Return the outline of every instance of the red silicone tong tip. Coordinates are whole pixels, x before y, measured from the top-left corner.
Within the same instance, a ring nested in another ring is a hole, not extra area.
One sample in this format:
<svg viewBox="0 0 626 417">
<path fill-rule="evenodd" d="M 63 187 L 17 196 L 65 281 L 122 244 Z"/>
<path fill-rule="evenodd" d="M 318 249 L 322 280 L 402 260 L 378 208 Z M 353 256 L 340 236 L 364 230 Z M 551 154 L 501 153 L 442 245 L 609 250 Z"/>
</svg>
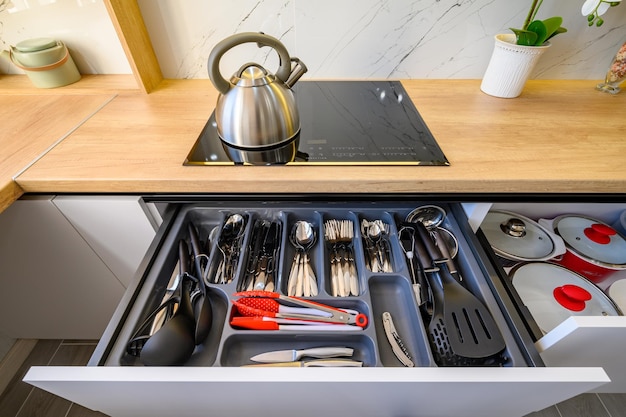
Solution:
<svg viewBox="0 0 626 417">
<path fill-rule="evenodd" d="M 262 310 L 236 301 L 231 301 L 241 316 L 254 317 L 262 316 L 275 317 L 275 312 Z"/>
<path fill-rule="evenodd" d="M 236 301 L 233 301 L 233 304 L 237 305 L 237 304 L 260 310 L 278 313 L 280 305 L 275 299 L 265 298 L 258 298 L 252 297 L 250 298 L 242 298 Z"/>
<path fill-rule="evenodd" d="M 234 296 L 241 297 L 256 297 L 275 298 L 279 298 L 280 296 L 278 293 L 274 292 L 256 290 L 254 291 L 243 291 L 234 293 Z"/>
<path fill-rule="evenodd" d="M 234 327 L 247 329 L 254 330 L 279 330 L 279 326 L 276 322 L 263 320 L 261 317 L 233 317 L 230 322 L 230 326 Z"/>
</svg>

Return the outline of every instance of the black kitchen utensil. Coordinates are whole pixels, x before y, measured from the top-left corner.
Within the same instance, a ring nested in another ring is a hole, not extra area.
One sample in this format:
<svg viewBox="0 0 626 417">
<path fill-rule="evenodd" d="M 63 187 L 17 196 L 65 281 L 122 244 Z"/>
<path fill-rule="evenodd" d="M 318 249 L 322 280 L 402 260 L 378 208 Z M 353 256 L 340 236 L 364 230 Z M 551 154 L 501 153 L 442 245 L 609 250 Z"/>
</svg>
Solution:
<svg viewBox="0 0 626 417">
<path fill-rule="evenodd" d="M 207 288 L 204 281 L 204 269 L 208 267 L 208 256 L 201 251 L 200 243 L 195 226 L 189 223 L 189 232 L 193 255 L 195 269 L 196 287 L 192 297 L 192 301 L 195 323 L 195 345 L 201 344 L 205 340 L 209 333 L 211 328 L 213 315 L 212 309 Z M 183 247 L 184 241 L 182 241 L 180 251 L 185 252 L 187 249 Z M 188 256 L 188 254 L 182 253 L 178 256 Z"/>
<path fill-rule="evenodd" d="M 191 303 L 191 291 L 194 284 L 199 285 L 198 280 L 189 275 L 190 262 L 188 246 L 182 238 L 179 242 L 179 255 L 180 279 L 178 301 L 178 307 L 172 317 L 155 333 L 145 343 L 140 354 L 141 361 L 146 365 L 162 366 L 175 365 L 180 365 L 187 361 L 195 349 L 197 326 L 193 307 Z"/>
<path fill-rule="evenodd" d="M 443 331 L 439 328 L 443 323 L 452 352 L 456 355 L 468 358 L 484 358 L 495 355 L 503 351 L 506 345 L 502 335 L 490 312 L 482 302 L 473 294 L 466 289 L 452 277 L 442 256 L 423 224 L 416 224 L 419 236 L 424 244 L 432 261 L 440 260 L 438 272 L 431 273 L 429 277 L 429 283 L 435 299 L 435 306 L 429 329 L 433 336 L 437 336 Z"/>
<path fill-rule="evenodd" d="M 180 291 L 178 308 L 172 317 L 155 333 L 146 341 L 140 353 L 141 362 L 146 365 L 155 366 L 162 366 L 181 365 L 185 363 L 193 353 L 195 346 L 195 323 L 190 298 L 190 288 L 193 282 L 189 275 L 182 275 L 179 287 Z"/>
</svg>

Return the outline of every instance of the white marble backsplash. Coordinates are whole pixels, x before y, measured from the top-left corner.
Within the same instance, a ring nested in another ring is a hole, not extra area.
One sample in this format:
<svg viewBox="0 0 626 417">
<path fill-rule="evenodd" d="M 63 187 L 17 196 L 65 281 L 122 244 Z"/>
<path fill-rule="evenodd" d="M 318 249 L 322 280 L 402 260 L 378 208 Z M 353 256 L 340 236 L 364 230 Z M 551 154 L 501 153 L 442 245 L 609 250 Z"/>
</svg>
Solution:
<svg viewBox="0 0 626 417">
<path fill-rule="evenodd" d="M 227 36 L 244 31 L 262 31 L 281 40 L 292 55 L 301 58 L 310 69 L 305 78 L 329 79 L 346 78 L 394 79 L 399 78 L 482 78 L 493 48 L 493 35 L 508 32 L 508 27 L 521 27 L 531 0 L 178 0 L 138 0 L 163 72 L 165 78 L 207 78 L 207 58 L 214 45 Z M 129 73 L 130 69 L 101 0 L 12 0 L 14 10 L 0 12 L 0 35 L 5 47 L 27 37 L 50 36 L 64 40 L 70 47 L 82 73 Z M 626 39 L 626 4 L 609 10 L 602 28 L 589 28 L 579 10 L 584 0 L 545 0 L 538 18 L 561 15 L 569 31 L 553 39 L 552 46 L 542 58 L 533 77 L 549 79 L 602 79 L 612 57 Z M 278 65 L 276 55 L 267 48 L 259 49 L 250 44 L 239 46 L 224 56 L 220 66 L 226 78 L 244 63 L 251 61 L 260 62 L 273 72 Z M 0 72 L 6 72 L 3 64 Z"/>
</svg>

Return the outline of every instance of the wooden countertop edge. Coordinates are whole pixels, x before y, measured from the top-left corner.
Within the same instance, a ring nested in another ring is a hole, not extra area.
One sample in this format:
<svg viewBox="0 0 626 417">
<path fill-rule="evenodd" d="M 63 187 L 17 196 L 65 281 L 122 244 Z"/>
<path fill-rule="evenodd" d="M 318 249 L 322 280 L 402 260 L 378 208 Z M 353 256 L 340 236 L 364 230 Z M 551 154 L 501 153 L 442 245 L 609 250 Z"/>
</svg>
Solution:
<svg viewBox="0 0 626 417">
<path fill-rule="evenodd" d="M 24 194 L 23 190 L 16 182 L 12 181 L 8 181 L 0 187 L 0 213 L 6 209 Z"/>
<path fill-rule="evenodd" d="M 77 181 L 59 179 L 49 182 L 23 180 L 20 184 L 24 192 L 75 193 L 166 193 L 170 194 L 201 193 L 279 193 L 317 193 L 328 194 L 347 193 L 364 194 L 368 193 L 429 194 L 487 194 L 491 193 L 550 194 L 624 194 L 626 187 L 626 180 L 538 180 L 532 179 L 524 180 L 426 179 L 419 181 L 406 181 L 384 180 L 377 181 L 345 180 L 328 181 L 322 180 L 289 181 L 281 180 L 254 180 L 250 178 L 237 181 L 226 180 L 197 182 L 192 179 L 186 180 L 166 180 L 160 179 L 150 180 L 130 178 L 126 180 L 110 179 Z"/>
<path fill-rule="evenodd" d="M 176 154 L 163 156 L 159 153 L 116 160 L 115 153 L 98 162 L 95 172 L 79 161 L 82 156 L 68 153 L 70 149 L 83 150 L 69 145 L 65 157 L 49 159 L 47 164 L 36 165 L 17 178 L 18 191 L 32 193 L 154 193 L 180 194 L 191 193 L 408 193 L 448 194 L 525 193 L 624 194 L 626 189 L 626 172 L 620 167 L 618 172 L 599 163 L 586 164 L 586 170 L 570 169 L 565 172 L 550 172 L 534 163 L 529 152 L 522 161 L 516 161 L 516 172 L 509 172 L 502 167 L 510 157 L 500 162 L 493 177 L 485 166 L 490 161 L 465 145 L 459 150 L 452 147 L 456 142 L 449 139 L 451 134 L 458 135 L 460 127 L 452 124 L 441 101 L 424 109 L 424 116 L 435 129 L 446 130 L 442 143 L 453 167 L 420 167 L 418 171 L 406 173 L 409 168 L 396 166 L 288 167 L 183 167 L 179 152 L 188 149 L 196 138 L 190 138 L 203 121 L 192 120 L 194 127 L 174 139 L 185 143 L 165 149 L 175 149 Z M 592 97 L 593 82 L 588 80 L 532 80 L 523 97 L 513 100 L 494 99 L 481 93 L 474 94 L 480 80 L 402 80 L 410 95 L 416 95 L 423 102 L 440 95 L 442 83 L 461 89 L 475 101 L 474 106 L 487 105 L 489 111 L 505 106 L 505 115 L 525 102 L 547 100 L 552 110 L 559 99 L 568 101 L 581 93 L 593 102 L 605 102 Z M 133 111 L 143 111 L 144 107 L 155 115 L 153 104 L 175 100 L 166 109 L 177 109 L 174 104 L 190 100 L 208 105 L 213 102 L 215 93 L 210 91 L 210 80 L 163 80 L 150 95 L 145 95 L 130 83 L 128 77 L 96 76 L 92 81 L 88 77 L 80 82 L 99 84 L 99 94 L 112 93 L 118 83 L 125 86 L 115 94 L 126 105 L 137 103 Z M 92 126 L 100 128 L 124 113 L 120 104 L 116 113 L 109 104 L 103 109 L 109 116 L 97 116 Z M 493 131 L 497 135 L 485 138 L 484 146 L 498 145 L 497 132 L 501 131 L 503 124 L 499 121 Z M 93 129 L 83 134 L 77 144 L 90 145 Z M 80 94 L 81 90 L 90 91 L 78 84 L 61 93 Z M 612 117 L 610 126 L 622 130 L 623 122 Z M 522 116 L 515 114 L 511 121 L 519 128 Z M 478 125 L 471 119 L 466 129 L 476 129 Z M 0 79 L 0 95 L 7 92 Z M 611 135 L 612 144 L 620 143 L 615 135 Z M 101 142 L 94 150 L 106 151 Z M 144 124 L 159 119 L 145 117 Z M 53 161 L 60 161 L 68 165 L 57 166 Z M 619 158 L 611 158 L 613 168 Z M 124 97 L 134 97 L 131 102 L 124 101 Z M 551 88 L 556 94 L 544 94 Z M 56 155 L 63 155 L 65 151 L 58 151 Z M 157 166 L 164 163 L 164 170 Z M 617 97 L 618 104 L 624 98 Z M 140 149 L 134 144 L 133 151 Z"/>
</svg>

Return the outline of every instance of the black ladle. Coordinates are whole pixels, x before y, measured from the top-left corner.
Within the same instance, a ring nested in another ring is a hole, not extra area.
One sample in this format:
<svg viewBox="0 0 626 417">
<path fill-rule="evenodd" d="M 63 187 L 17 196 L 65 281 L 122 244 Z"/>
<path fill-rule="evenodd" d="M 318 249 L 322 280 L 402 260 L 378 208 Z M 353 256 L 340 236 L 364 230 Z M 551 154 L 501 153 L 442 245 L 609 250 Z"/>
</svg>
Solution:
<svg viewBox="0 0 626 417">
<path fill-rule="evenodd" d="M 189 257 L 186 244 L 182 240 L 179 246 L 180 267 L 181 273 L 179 287 L 179 305 L 173 316 L 155 333 L 146 341 L 141 350 L 140 359 L 145 365 L 154 366 L 182 365 L 189 359 L 195 348 L 195 321 L 190 296 L 190 290 L 194 280 L 187 272 Z"/>
<path fill-rule="evenodd" d="M 204 267 L 208 268 L 208 264 L 203 267 L 203 260 L 208 260 L 208 256 L 202 252 L 199 240 L 195 226 L 190 223 L 188 227 L 196 272 L 195 277 L 197 280 L 198 289 L 193 299 L 193 310 L 195 321 L 195 326 L 194 337 L 196 345 L 200 344 L 205 340 L 209 333 L 211 328 L 213 316 L 212 308 L 208 294 L 208 290 L 204 281 Z"/>
</svg>

